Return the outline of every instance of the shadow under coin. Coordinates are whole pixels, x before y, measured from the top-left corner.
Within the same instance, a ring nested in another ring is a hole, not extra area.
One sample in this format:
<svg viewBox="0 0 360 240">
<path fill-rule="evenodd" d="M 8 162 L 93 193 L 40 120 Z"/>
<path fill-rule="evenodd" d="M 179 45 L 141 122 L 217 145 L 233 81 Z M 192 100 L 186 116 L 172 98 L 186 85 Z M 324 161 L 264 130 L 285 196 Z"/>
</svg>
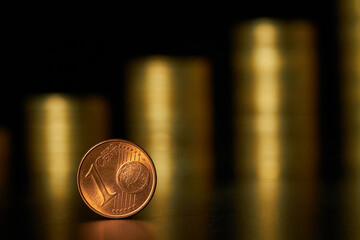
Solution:
<svg viewBox="0 0 360 240">
<path fill-rule="evenodd" d="M 140 220 L 103 220 L 101 221 L 94 221 L 90 222 L 82 223 L 78 226 L 78 239 L 85 239 L 89 240 L 94 239 L 117 239 L 121 238 L 123 240 L 133 240 L 150 239 L 154 239 L 152 223 Z"/>
</svg>

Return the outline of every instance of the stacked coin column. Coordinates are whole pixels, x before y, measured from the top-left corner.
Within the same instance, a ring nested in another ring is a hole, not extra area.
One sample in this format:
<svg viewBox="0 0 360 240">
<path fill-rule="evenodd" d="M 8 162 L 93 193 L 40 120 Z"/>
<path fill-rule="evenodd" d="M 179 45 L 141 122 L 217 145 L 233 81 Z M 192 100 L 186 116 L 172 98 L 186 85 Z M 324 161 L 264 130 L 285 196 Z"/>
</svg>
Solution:
<svg viewBox="0 0 360 240">
<path fill-rule="evenodd" d="M 157 188 L 151 206 L 156 210 L 152 214 L 167 214 L 173 211 L 184 211 L 184 207 L 191 209 L 193 200 L 208 196 L 211 185 L 213 161 L 212 142 L 212 135 L 210 73 L 210 68 L 208 62 L 199 58 L 176 58 L 161 56 L 154 56 L 133 61 L 129 68 L 127 82 L 127 90 L 128 124 L 130 132 L 130 139 L 144 148 L 149 154 L 153 160 L 157 170 L 158 178 Z M 188 195 L 188 200 L 181 203 L 177 199 L 186 199 Z"/>
<path fill-rule="evenodd" d="M 284 180 L 314 180 L 316 173 L 317 159 L 316 100 L 316 61 L 314 45 L 314 31 L 310 25 L 304 22 L 285 22 L 268 19 L 260 19 L 244 23 L 234 30 L 234 49 L 233 68 L 235 76 L 234 86 L 235 114 L 234 118 L 235 136 L 236 175 L 239 192 L 251 183 L 256 185 L 254 195 L 246 197 L 246 207 L 238 205 L 238 211 L 242 212 L 241 216 L 247 211 L 263 220 L 259 221 L 250 229 L 246 233 L 250 239 L 259 238 L 278 239 L 280 234 L 278 214 L 283 210 L 287 216 L 287 209 L 293 209 L 281 203 L 282 198 L 280 194 Z M 310 183 L 309 185 L 298 189 L 300 194 L 309 194 L 309 204 L 313 204 L 314 186 Z M 302 223 L 304 229 L 311 229 L 311 218 L 301 220 L 306 214 L 293 213 L 298 221 L 295 225 Z"/>
<path fill-rule="evenodd" d="M 360 178 L 360 150 L 359 146 L 360 142 L 360 2 L 357 0 L 346 0 L 342 1 L 339 1 L 340 18 L 341 22 L 340 21 L 341 58 L 342 76 L 341 80 L 343 84 L 344 119 L 345 126 L 344 130 L 345 136 L 345 160 L 347 173 L 350 178 Z"/>
<path fill-rule="evenodd" d="M 317 159 L 316 112 L 316 62 L 314 44 L 314 30 L 307 24 L 302 22 L 286 23 L 264 19 L 241 25 L 235 32 L 235 48 L 233 66 L 235 74 L 235 116 L 237 167 L 237 176 L 241 179 L 266 179 L 291 178 L 313 178 L 316 169 Z"/>
<path fill-rule="evenodd" d="M 98 142 L 107 138 L 109 134 L 109 111 L 106 101 L 100 97 L 95 96 L 79 97 L 61 94 L 47 94 L 30 97 L 26 103 L 27 129 L 28 136 L 27 141 L 31 188 L 33 199 L 31 199 L 34 206 L 33 211 L 34 216 L 38 212 L 42 212 L 41 216 L 46 216 L 46 219 L 39 219 L 38 226 L 35 233 L 36 238 L 57 239 L 67 239 L 71 238 L 72 231 L 71 227 L 76 218 L 80 208 L 76 208 L 79 196 L 76 186 L 76 172 L 82 157 L 91 146 Z M 51 224 L 51 222 L 56 222 L 56 224 Z"/>
<path fill-rule="evenodd" d="M 359 186 L 360 182 L 360 98 L 360 1 L 356 0 L 338 0 L 339 10 L 340 29 L 339 33 L 341 48 L 341 53 L 340 57 L 341 65 L 341 76 L 344 116 L 343 120 L 344 124 L 343 130 L 344 134 L 344 159 L 346 174 L 348 182 L 346 190 L 342 195 L 345 202 L 343 205 L 347 207 L 343 212 L 353 212 L 355 217 L 360 215 L 360 190 Z M 359 239 L 360 233 L 349 227 L 345 234 L 350 238 Z M 353 226 L 360 226 L 360 219 L 354 219 Z"/>
</svg>

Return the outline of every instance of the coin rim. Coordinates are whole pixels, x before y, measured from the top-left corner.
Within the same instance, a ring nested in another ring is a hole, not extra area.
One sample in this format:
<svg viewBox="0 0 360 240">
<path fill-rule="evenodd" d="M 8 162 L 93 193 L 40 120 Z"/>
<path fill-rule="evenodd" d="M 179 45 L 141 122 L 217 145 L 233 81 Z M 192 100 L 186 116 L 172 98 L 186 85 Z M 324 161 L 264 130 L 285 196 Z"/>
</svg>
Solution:
<svg viewBox="0 0 360 240">
<path fill-rule="evenodd" d="M 151 158 L 147 152 L 142 148 L 136 144 L 133 143 L 127 140 L 121 139 L 110 139 L 101 142 L 95 145 L 89 149 L 83 157 L 79 165 L 77 173 L 77 186 L 81 197 L 88 207 L 93 211 L 98 214 L 107 218 L 119 219 L 120 218 L 126 218 L 134 215 L 138 213 L 145 208 L 145 207 L 151 200 L 155 192 L 157 183 L 157 175 L 155 166 Z M 92 206 L 88 203 L 83 194 L 82 190 L 80 186 L 80 170 L 86 157 L 90 154 L 91 151 L 99 146 L 109 142 L 123 142 L 134 146 L 140 149 L 148 158 L 154 174 L 154 178 L 151 190 L 149 195 L 142 205 L 135 210 L 126 214 L 120 215 L 105 214 L 97 210 Z"/>
</svg>

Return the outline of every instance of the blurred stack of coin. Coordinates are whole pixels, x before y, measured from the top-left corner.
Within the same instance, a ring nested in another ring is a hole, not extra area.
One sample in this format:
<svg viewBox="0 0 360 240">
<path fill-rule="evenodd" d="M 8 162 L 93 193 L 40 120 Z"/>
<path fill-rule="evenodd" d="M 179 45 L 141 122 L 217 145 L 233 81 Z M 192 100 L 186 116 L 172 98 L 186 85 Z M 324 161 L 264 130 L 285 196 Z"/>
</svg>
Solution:
<svg viewBox="0 0 360 240">
<path fill-rule="evenodd" d="M 268 19 L 258 19 L 238 26 L 234 32 L 234 49 L 233 68 L 235 76 L 234 90 L 235 110 L 235 143 L 237 176 L 239 180 L 250 179 L 305 179 L 314 177 L 317 165 L 316 93 L 317 83 L 315 44 L 315 36 L 313 28 L 308 23 L 300 21 L 285 22 Z"/>
<path fill-rule="evenodd" d="M 192 199 L 196 199 L 206 196 L 209 192 L 211 185 L 213 161 L 212 140 L 212 116 L 210 66 L 206 60 L 199 58 L 180 58 L 161 56 L 152 56 L 133 61 L 129 66 L 127 78 L 127 89 L 128 125 L 130 133 L 130 139 L 144 148 L 152 158 L 157 169 L 158 181 L 156 192 L 150 205 L 155 210 L 154 214 L 164 214 L 173 211 L 183 211 L 182 206 L 187 205 L 185 200 L 181 205 L 177 201 L 177 196 L 182 195 L 181 199 L 189 195 L 189 205 Z"/>
<path fill-rule="evenodd" d="M 347 174 L 350 178 L 355 177 L 360 178 L 360 150 L 359 146 L 360 142 L 360 1 L 356 0 L 343 0 L 339 2 L 340 18 L 340 34 L 341 50 L 342 82 L 344 110 L 345 136 L 345 158 Z"/>
<path fill-rule="evenodd" d="M 56 239 L 67 239 L 71 238 L 71 223 L 75 218 L 74 203 L 78 202 L 78 194 L 76 184 L 76 172 L 80 161 L 85 152 L 94 144 L 109 137 L 109 111 L 107 102 L 101 97 L 95 96 L 82 96 L 82 97 L 60 94 L 46 94 L 30 97 L 26 103 L 27 129 L 27 144 L 29 155 L 29 165 L 30 171 L 29 175 L 31 183 L 31 190 L 35 207 L 33 214 L 45 217 L 39 219 L 39 225 L 43 227 L 36 234 L 37 238 Z M 54 220 L 57 224 L 49 224 L 49 226 L 42 226 Z"/>
<path fill-rule="evenodd" d="M 280 224 L 279 216 L 283 216 L 291 220 L 293 224 L 301 229 L 305 236 L 313 231 L 312 214 L 314 210 L 316 186 L 310 180 L 315 179 L 317 163 L 316 94 L 317 81 L 314 30 L 308 23 L 300 21 L 286 22 L 269 19 L 258 19 L 240 24 L 234 31 L 234 51 L 233 68 L 235 76 L 234 89 L 235 111 L 234 121 L 235 127 L 235 149 L 238 191 L 241 204 L 236 206 L 240 223 L 248 220 L 242 216 L 255 215 L 257 220 L 253 226 L 245 231 L 238 231 L 238 238 L 259 239 L 269 238 L 270 239 L 287 238 Z M 305 210 L 298 212 L 291 209 L 298 209 L 296 199 L 289 202 L 289 198 L 295 195 L 306 196 Z M 247 192 L 246 197 L 242 197 L 242 189 L 252 183 L 254 192 Z M 286 196 L 279 194 L 293 188 L 291 182 L 298 182 L 290 196 Z"/>
<path fill-rule="evenodd" d="M 360 180 L 360 97 L 360 1 L 356 0 L 338 0 L 339 8 L 340 31 L 339 32 L 341 48 L 341 75 L 344 116 L 344 157 L 347 180 L 350 180 L 346 186 L 346 190 L 341 196 L 346 201 L 343 205 L 347 207 L 342 212 L 352 212 L 359 217 L 360 211 L 359 201 L 360 199 L 360 192 L 359 188 Z M 360 239 L 359 232 L 354 230 L 353 228 L 349 228 L 344 235 L 350 236 L 355 239 Z M 357 227 L 360 223 L 360 219 L 354 219 L 353 224 Z"/>
</svg>

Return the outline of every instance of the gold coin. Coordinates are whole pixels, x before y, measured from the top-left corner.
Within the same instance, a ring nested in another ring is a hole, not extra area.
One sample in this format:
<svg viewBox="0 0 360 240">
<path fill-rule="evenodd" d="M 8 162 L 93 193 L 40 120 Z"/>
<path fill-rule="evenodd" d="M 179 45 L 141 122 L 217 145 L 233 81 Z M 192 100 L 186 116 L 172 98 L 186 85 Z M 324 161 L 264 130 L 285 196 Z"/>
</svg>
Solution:
<svg viewBox="0 0 360 240">
<path fill-rule="evenodd" d="M 154 193 L 157 181 L 155 167 L 149 155 L 140 147 L 128 141 L 119 139 L 113 139 L 98 143 L 87 152 L 80 163 L 77 174 L 77 181 L 78 189 L 82 198 L 89 208 L 101 215 L 110 218 L 124 218 L 136 214 L 148 204 Z"/>
</svg>

